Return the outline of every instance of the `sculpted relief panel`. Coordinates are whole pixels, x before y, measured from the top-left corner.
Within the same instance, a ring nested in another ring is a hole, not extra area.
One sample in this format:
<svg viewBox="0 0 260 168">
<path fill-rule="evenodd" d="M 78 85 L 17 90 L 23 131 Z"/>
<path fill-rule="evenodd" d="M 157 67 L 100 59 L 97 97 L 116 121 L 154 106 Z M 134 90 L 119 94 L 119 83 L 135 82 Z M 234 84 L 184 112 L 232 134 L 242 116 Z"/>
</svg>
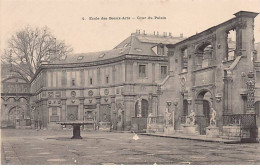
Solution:
<svg viewBox="0 0 260 168">
<path fill-rule="evenodd" d="M 3 91 L 1 92 L 6 93 L 29 93 L 29 86 L 26 84 L 15 84 L 7 83 L 3 83 Z"/>
<path fill-rule="evenodd" d="M 213 70 L 210 70 L 206 71 L 196 72 L 195 77 L 195 85 L 197 86 L 210 84 L 214 83 L 214 72 Z"/>
</svg>

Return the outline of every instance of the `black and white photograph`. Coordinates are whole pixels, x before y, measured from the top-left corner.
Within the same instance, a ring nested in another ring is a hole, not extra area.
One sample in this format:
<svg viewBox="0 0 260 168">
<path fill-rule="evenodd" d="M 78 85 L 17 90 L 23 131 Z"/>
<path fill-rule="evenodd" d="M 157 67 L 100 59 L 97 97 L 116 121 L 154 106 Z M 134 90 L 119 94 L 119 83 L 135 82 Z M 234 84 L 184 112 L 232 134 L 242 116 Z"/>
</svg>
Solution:
<svg viewBox="0 0 260 168">
<path fill-rule="evenodd" d="M 0 42 L 1 72 L 1 107 L 0 128 L 1 166 L 12 165 L 16 167 L 23 165 L 52 165 L 56 167 L 60 165 L 74 166 L 79 165 L 122 165 L 149 165 L 260 165 L 260 0 L 83 0 L 0 0 Z"/>
</svg>

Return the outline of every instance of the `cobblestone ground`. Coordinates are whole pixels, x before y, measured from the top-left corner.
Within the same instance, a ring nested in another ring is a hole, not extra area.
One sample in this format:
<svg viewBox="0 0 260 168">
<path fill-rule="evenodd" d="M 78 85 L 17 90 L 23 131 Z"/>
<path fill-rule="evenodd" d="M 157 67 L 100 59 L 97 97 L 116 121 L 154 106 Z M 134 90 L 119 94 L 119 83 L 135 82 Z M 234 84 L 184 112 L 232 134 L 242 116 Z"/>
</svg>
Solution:
<svg viewBox="0 0 260 168">
<path fill-rule="evenodd" d="M 67 131 L 34 130 L 12 129 L 2 129 L 2 152 L 4 155 L 2 159 L 2 164 L 43 165 L 49 164 L 54 165 L 60 164 L 73 165 L 77 165 L 93 164 L 97 165 L 108 164 L 125 164 L 129 165 L 138 164 L 209 164 L 260 164 L 260 143 L 244 144 L 227 144 L 178 139 L 140 135 L 138 140 L 133 139 L 134 133 L 91 132 L 82 131 L 81 135 L 84 139 L 76 140 L 70 139 L 73 130 Z"/>
</svg>

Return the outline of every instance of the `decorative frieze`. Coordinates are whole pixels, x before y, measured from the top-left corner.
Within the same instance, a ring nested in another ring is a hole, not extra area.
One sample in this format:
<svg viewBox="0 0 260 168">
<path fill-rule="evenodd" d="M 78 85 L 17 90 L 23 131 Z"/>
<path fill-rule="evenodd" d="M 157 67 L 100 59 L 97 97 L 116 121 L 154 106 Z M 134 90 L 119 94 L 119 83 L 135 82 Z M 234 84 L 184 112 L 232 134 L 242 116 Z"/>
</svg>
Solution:
<svg viewBox="0 0 260 168">
<path fill-rule="evenodd" d="M 254 105 L 255 95 L 254 97 L 255 89 L 255 83 L 254 74 L 251 70 L 248 75 L 248 81 L 246 82 L 247 86 L 247 112 L 250 113 L 254 112 Z"/>
</svg>

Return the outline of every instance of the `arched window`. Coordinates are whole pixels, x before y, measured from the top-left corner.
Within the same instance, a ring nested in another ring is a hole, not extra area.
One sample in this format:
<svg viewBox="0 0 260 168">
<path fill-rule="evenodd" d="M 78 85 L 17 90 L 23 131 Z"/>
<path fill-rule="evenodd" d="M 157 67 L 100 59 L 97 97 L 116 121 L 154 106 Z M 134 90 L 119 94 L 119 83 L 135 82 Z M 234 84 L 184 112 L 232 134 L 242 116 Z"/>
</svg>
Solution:
<svg viewBox="0 0 260 168">
<path fill-rule="evenodd" d="M 208 67 L 210 64 L 211 66 L 211 61 L 213 57 L 213 48 L 210 42 L 205 42 L 207 43 L 204 43 L 200 46 L 197 48 L 196 55 L 196 62 L 197 68 L 201 68 Z"/>
<path fill-rule="evenodd" d="M 181 53 L 182 67 L 182 72 L 187 72 L 188 68 L 188 51 L 186 46 L 185 48 L 183 48 L 181 49 Z"/>
</svg>

